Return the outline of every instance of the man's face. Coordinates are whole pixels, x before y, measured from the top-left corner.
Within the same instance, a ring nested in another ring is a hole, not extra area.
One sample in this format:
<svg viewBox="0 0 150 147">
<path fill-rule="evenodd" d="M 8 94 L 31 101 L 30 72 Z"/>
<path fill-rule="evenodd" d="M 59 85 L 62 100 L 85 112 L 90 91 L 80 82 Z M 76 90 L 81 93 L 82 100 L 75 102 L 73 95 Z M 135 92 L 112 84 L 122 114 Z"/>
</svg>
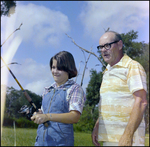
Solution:
<svg viewBox="0 0 150 147">
<path fill-rule="evenodd" d="M 118 43 L 119 42 L 115 43 L 114 43 L 109 46 L 111 46 L 109 50 L 105 49 L 105 47 L 102 48 L 101 51 L 102 56 L 105 62 L 112 66 L 118 62 L 119 59 L 120 61 L 120 58 L 119 53 L 120 55 Z M 99 41 L 99 45 L 100 45 L 104 46 L 105 44 L 110 43 L 116 41 L 114 38 L 115 38 L 115 34 L 111 32 L 108 32 L 103 35 L 101 37 Z"/>
</svg>

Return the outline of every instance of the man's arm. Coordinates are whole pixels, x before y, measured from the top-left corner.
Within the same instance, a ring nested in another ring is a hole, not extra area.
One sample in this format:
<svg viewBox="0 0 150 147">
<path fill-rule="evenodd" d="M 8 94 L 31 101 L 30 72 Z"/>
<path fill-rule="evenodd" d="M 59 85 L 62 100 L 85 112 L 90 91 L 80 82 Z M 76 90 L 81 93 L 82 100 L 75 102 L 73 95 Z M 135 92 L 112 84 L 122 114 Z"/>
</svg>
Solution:
<svg viewBox="0 0 150 147">
<path fill-rule="evenodd" d="M 98 118 L 95 124 L 91 137 L 92 137 L 92 141 L 95 146 L 100 146 L 100 143 L 98 141 L 98 136 L 99 122 L 99 118 Z"/>
<path fill-rule="evenodd" d="M 119 146 L 132 146 L 133 137 L 134 133 L 140 124 L 142 120 L 145 109 L 147 105 L 146 95 L 146 91 L 144 90 L 140 90 L 135 92 L 134 91 L 133 95 L 135 99 L 135 102 L 132 110 L 130 116 L 129 121 L 122 136 L 119 141 Z"/>
</svg>

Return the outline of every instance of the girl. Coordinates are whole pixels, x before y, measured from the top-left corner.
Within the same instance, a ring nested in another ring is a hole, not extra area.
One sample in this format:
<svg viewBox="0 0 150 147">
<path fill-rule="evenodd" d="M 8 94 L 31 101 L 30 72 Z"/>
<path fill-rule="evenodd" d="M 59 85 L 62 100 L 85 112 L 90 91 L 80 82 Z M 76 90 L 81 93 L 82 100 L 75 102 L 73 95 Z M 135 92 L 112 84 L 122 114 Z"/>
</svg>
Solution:
<svg viewBox="0 0 150 147">
<path fill-rule="evenodd" d="M 39 124 L 37 131 L 37 135 L 36 139 L 35 146 L 74 146 L 74 140 L 73 123 L 77 123 L 79 119 L 82 112 L 86 97 L 84 92 L 81 86 L 76 83 L 72 80 L 70 79 L 77 76 L 77 71 L 74 60 L 72 54 L 66 51 L 63 51 L 58 53 L 50 59 L 50 67 L 55 83 L 53 83 L 50 87 L 46 87 L 43 96 L 41 109 L 38 110 L 40 111 L 31 117 L 31 118 L 34 122 L 35 123 Z M 42 124 L 44 123 L 45 121 L 47 125 Z"/>
</svg>

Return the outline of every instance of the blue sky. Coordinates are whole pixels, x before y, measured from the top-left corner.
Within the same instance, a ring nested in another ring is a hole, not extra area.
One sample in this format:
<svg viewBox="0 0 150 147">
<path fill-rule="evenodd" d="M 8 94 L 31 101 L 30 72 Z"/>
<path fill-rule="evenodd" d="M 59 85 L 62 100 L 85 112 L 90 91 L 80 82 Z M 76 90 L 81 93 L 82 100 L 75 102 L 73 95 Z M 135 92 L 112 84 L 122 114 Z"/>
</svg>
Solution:
<svg viewBox="0 0 150 147">
<path fill-rule="evenodd" d="M 73 41 L 64 34 L 66 33 L 73 38 L 76 43 L 87 50 L 91 50 L 91 46 L 93 52 L 98 55 L 97 48 L 100 36 L 104 33 L 104 29 L 110 28 L 110 30 L 116 31 L 119 33 L 126 33 L 133 29 L 134 31 L 138 31 L 138 39 L 134 41 L 142 41 L 149 42 L 149 1 L 17 1 L 17 6 L 14 14 L 9 17 L 1 16 L 1 43 L 3 43 L 9 35 L 23 23 L 20 30 L 15 32 L 3 46 L 1 49 L 1 55 L 6 63 L 17 62 L 22 65 L 8 65 L 24 89 L 30 90 L 41 96 L 45 86 L 51 85 L 54 81 L 51 74 L 49 66 L 49 61 L 52 56 L 61 51 L 66 50 L 73 54 L 78 71 L 80 67 L 79 75 L 77 78 L 77 83 L 81 83 L 82 74 L 85 62 L 84 56 L 81 50 L 71 42 Z M 90 79 L 90 71 L 92 68 L 98 71 L 101 71 L 101 66 L 94 66 L 97 64 L 101 64 L 95 56 L 91 55 L 87 65 L 87 67 L 83 83 L 83 87 L 85 91 Z M 21 89 L 20 88 L 5 66 L 1 70 L 1 84 L 5 84 L 9 86 L 12 86 L 17 89 Z M 85 53 L 86 59 L 89 53 Z M 1 60 L 1 66 L 4 66 L 3 62 Z"/>
</svg>

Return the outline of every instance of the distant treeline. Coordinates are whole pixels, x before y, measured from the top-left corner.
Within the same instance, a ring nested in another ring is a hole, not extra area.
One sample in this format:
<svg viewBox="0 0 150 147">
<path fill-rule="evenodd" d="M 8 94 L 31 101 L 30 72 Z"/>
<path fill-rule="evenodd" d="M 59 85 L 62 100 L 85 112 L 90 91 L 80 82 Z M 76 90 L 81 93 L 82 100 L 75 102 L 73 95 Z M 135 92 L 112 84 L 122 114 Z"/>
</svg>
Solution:
<svg viewBox="0 0 150 147">
<path fill-rule="evenodd" d="M 25 115 L 18 113 L 18 112 L 23 105 L 26 105 L 30 107 L 30 106 L 29 102 L 25 99 L 24 95 L 22 92 L 22 90 L 17 90 L 12 87 L 7 87 L 6 99 L 4 117 L 3 126 L 8 127 L 13 127 L 13 123 L 15 122 L 16 127 L 21 128 L 37 128 L 38 126 L 38 125 L 27 119 Z M 84 106 L 82 114 L 80 118 L 79 122 L 73 125 L 74 129 L 74 131 L 79 132 L 92 132 L 94 125 L 98 117 L 98 109 L 97 107 L 93 108 L 93 106 L 89 106 L 88 104 Z M 30 91 L 26 90 L 31 97 L 34 102 L 39 109 L 41 106 L 42 96 L 40 96 Z"/>
</svg>

